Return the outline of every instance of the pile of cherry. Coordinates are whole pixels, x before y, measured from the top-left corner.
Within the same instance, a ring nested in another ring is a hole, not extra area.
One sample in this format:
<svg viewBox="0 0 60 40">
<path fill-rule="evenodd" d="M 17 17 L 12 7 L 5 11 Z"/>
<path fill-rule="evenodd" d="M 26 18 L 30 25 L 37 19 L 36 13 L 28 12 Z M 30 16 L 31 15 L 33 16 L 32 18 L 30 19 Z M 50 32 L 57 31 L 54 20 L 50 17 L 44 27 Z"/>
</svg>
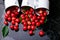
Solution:
<svg viewBox="0 0 60 40">
<path fill-rule="evenodd" d="M 47 14 L 46 10 L 42 10 L 42 9 L 37 12 L 36 11 L 35 13 L 33 8 L 29 8 L 29 9 L 25 11 L 23 10 L 22 9 L 22 14 L 19 16 L 22 18 L 23 30 L 26 31 L 28 30 L 30 32 L 27 32 L 31 35 L 35 34 L 34 33 L 34 29 L 35 31 L 37 27 L 40 27 L 40 25 L 44 24 L 45 19 L 47 15 Z M 45 33 L 42 29 L 39 33 L 40 36 L 43 36 Z"/>
<path fill-rule="evenodd" d="M 10 28 L 11 29 L 16 31 L 20 28 L 18 28 L 19 26 L 20 20 L 17 16 L 19 15 L 18 11 L 18 7 L 13 7 L 9 9 L 8 9 L 5 14 L 4 18 L 5 18 L 4 22 L 5 26 L 6 24 L 7 26 L 9 21 L 11 23 Z"/>
<path fill-rule="evenodd" d="M 17 31 L 19 28 L 19 23 L 21 22 L 23 25 L 23 30 L 26 31 L 28 30 L 30 32 L 27 32 L 31 35 L 35 34 L 34 33 L 34 29 L 35 31 L 37 27 L 41 27 L 39 26 L 45 23 L 44 22 L 46 18 L 47 14 L 46 10 L 44 10 L 40 9 L 39 11 L 35 12 L 36 11 L 32 8 L 29 8 L 29 9 L 25 11 L 23 10 L 21 10 L 22 14 L 19 14 L 18 9 L 18 7 L 13 7 L 9 9 L 8 9 L 5 14 L 4 19 L 5 17 L 4 24 L 7 25 L 8 25 L 9 21 L 11 24 L 10 25 L 10 29 Z M 42 30 L 40 30 L 39 35 L 42 36 L 46 33 Z M 22 20 L 20 20 L 21 17 Z M 19 17 L 18 18 L 18 16 L 19 16 Z"/>
</svg>

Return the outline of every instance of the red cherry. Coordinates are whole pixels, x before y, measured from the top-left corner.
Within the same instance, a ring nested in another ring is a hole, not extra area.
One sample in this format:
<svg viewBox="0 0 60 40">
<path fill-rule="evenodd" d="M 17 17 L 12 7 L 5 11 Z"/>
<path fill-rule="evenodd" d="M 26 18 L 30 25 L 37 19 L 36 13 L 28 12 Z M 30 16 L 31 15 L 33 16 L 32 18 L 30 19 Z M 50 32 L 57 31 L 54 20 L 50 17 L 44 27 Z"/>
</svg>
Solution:
<svg viewBox="0 0 60 40">
<path fill-rule="evenodd" d="M 20 13 L 16 12 L 14 13 L 17 15 Z"/>
<path fill-rule="evenodd" d="M 25 14 L 28 14 L 30 12 L 26 11 Z"/>
<path fill-rule="evenodd" d="M 38 22 L 37 18 L 35 21 L 36 22 Z"/>
<path fill-rule="evenodd" d="M 26 21 L 29 21 L 29 18 L 26 18 Z"/>
<path fill-rule="evenodd" d="M 39 33 L 40 36 L 44 36 L 45 32 L 44 34 L 44 31 L 41 30 Z"/>
<path fill-rule="evenodd" d="M 25 18 L 28 18 L 28 15 L 25 15 Z"/>
<path fill-rule="evenodd" d="M 4 17 L 5 20 L 8 20 L 8 17 Z"/>
<path fill-rule="evenodd" d="M 40 14 L 40 16 L 43 16 L 43 14 Z"/>
<path fill-rule="evenodd" d="M 17 31 L 18 29 L 18 27 L 14 26 L 14 30 Z"/>
<path fill-rule="evenodd" d="M 27 31 L 27 27 L 25 25 L 23 28 L 24 31 Z"/>
<path fill-rule="evenodd" d="M 17 19 L 14 17 L 12 17 L 12 21 L 15 21 Z"/>
<path fill-rule="evenodd" d="M 29 33 L 31 35 L 33 35 L 34 34 L 32 30 L 30 30 Z"/>
<path fill-rule="evenodd" d="M 44 20 L 46 18 L 43 16 L 42 15 L 41 20 Z"/>
<path fill-rule="evenodd" d="M 13 26 L 15 23 L 15 21 L 12 21 Z"/>
<path fill-rule="evenodd" d="M 20 17 L 23 19 L 25 19 L 25 16 Z"/>
<path fill-rule="evenodd" d="M 5 17 L 8 18 L 9 17 L 8 14 L 5 14 Z"/>
<path fill-rule="evenodd" d="M 20 22 L 20 19 L 16 18 L 18 19 L 14 20 L 18 23 Z"/>
<path fill-rule="evenodd" d="M 12 13 L 11 12 L 11 17 L 16 17 L 16 15 Z"/>
<path fill-rule="evenodd" d="M 15 21 L 15 26 L 18 27 L 20 25 L 16 22 Z"/>
<path fill-rule="evenodd" d="M 10 29 L 12 29 L 13 31 L 14 27 L 13 25 L 12 25 L 10 25 Z"/>
<path fill-rule="evenodd" d="M 31 28 L 31 26 L 29 24 L 27 28 L 29 31 Z"/>
<path fill-rule="evenodd" d="M 40 26 L 40 22 L 36 22 L 36 26 Z"/>
<path fill-rule="evenodd" d="M 32 25 L 35 25 L 35 22 L 33 20 Z"/>
<path fill-rule="evenodd" d="M 36 16 L 36 13 L 34 13 L 34 16 Z"/>
<path fill-rule="evenodd" d="M 18 10 L 18 7 L 16 7 L 16 10 Z"/>
<path fill-rule="evenodd" d="M 25 19 L 25 15 L 23 14 L 21 14 L 21 18 L 24 19 Z"/>
<path fill-rule="evenodd" d="M 22 23 L 26 22 L 24 21 L 26 20 L 22 19 Z"/>
<path fill-rule="evenodd" d="M 3 24 L 8 25 L 8 22 L 6 21 L 3 22 L 5 23 Z"/>
<path fill-rule="evenodd" d="M 11 21 L 11 17 L 8 17 L 8 21 Z"/>
<path fill-rule="evenodd" d="M 27 22 L 24 22 L 23 25 L 26 26 L 27 26 Z"/>
<path fill-rule="evenodd" d="M 10 15 L 11 14 L 9 9 L 6 13 L 8 14 L 6 15 Z"/>
<path fill-rule="evenodd" d="M 31 7 L 30 10 L 32 13 L 34 11 Z"/>
<path fill-rule="evenodd" d="M 32 14 L 31 10 L 30 12 L 29 10 L 29 14 Z"/>
<path fill-rule="evenodd" d="M 44 24 L 44 21 L 42 20 L 39 21 L 41 22 L 39 23 Z"/>
<path fill-rule="evenodd" d="M 45 17 L 47 14 L 46 10 L 43 14 Z"/>
<path fill-rule="evenodd" d="M 32 25 L 31 28 L 31 30 L 35 30 L 35 26 Z"/>
<path fill-rule="evenodd" d="M 38 16 L 37 19 L 40 19 L 42 17 Z"/>
<path fill-rule="evenodd" d="M 29 21 L 27 21 L 28 25 L 31 25 L 31 22 Z"/>
<path fill-rule="evenodd" d="M 30 14 L 29 17 L 32 18 L 33 16 L 34 15 Z"/>
<path fill-rule="evenodd" d="M 33 22 L 36 18 L 36 16 L 33 16 L 32 19 Z"/>
<path fill-rule="evenodd" d="M 40 10 L 39 13 L 42 14 L 43 12 L 44 11 Z"/>
<path fill-rule="evenodd" d="M 26 15 L 22 14 L 20 16 L 22 17 Z"/>
</svg>

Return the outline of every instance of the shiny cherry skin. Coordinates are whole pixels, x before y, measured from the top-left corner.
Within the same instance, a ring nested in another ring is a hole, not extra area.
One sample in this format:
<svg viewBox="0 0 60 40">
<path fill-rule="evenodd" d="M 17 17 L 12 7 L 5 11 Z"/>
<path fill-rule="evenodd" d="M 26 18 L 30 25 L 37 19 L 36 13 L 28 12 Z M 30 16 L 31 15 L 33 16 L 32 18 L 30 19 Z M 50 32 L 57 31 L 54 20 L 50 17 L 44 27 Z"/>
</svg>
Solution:
<svg viewBox="0 0 60 40">
<path fill-rule="evenodd" d="M 15 20 L 18 24 L 20 21 L 20 19 L 18 18 Z"/>
<path fill-rule="evenodd" d="M 39 36 L 44 36 L 45 33 L 42 29 L 39 33 Z"/>
<path fill-rule="evenodd" d="M 31 26 L 29 24 L 27 28 L 29 30 L 31 30 Z"/>
<path fill-rule="evenodd" d="M 10 29 L 14 30 L 12 29 L 14 29 L 14 25 L 10 25 Z"/>
<path fill-rule="evenodd" d="M 3 24 L 8 25 L 8 22 L 6 21 L 3 22 L 5 23 Z"/>
<path fill-rule="evenodd" d="M 23 28 L 24 31 L 27 31 L 27 27 L 25 25 Z"/>
<path fill-rule="evenodd" d="M 34 34 L 32 30 L 30 30 L 29 33 L 29 35 L 33 35 Z"/>
<path fill-rule="evenodd" d="M 10 22 L 12 20 L 11 17 L 8 17 L 8 21 Z"/>
<path fill-rule="evenodd" d="M 14 25 L 14 29 L 16 32 L 19 28 L 15 26 Z"/>
</svg>

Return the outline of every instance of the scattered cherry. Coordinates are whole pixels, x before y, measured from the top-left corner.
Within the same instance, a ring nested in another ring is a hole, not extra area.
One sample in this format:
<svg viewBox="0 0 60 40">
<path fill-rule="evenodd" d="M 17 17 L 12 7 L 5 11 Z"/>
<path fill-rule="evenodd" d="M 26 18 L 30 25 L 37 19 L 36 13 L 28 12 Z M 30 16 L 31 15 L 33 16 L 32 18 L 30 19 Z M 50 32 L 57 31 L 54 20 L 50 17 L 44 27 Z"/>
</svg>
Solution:
<svg viewBox="0 0 60 40">
<path fill-rule="evenodd" d="M 13 25 L 12 25 L 10 25 L 10 29 L 12 29 L 13 31 L 14 27 Z"/>
<path fill-rule="evenodd" d="M 39 33 L 40 36 L 44 36 L 45 33 L 42 29 Z"/>
</svg>

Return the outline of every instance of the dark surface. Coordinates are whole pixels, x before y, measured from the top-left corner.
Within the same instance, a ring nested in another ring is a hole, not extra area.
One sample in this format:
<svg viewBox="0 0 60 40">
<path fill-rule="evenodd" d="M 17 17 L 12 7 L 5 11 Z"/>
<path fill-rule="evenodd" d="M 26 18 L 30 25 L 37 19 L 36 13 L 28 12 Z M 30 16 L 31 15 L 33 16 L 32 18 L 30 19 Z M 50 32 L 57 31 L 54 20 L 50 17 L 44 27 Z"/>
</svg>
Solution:
<svg viewBox="0 0 60 40">
<path fill-rule="evenodd" d="M 2 35 L 1 31 L 4 25 L 3 23 L 4 19 L 3 17 L 4 15 L 4 9 L 3 0 L 0 0 L 0 40 L 10 40 L 8 39 L 13 40 L 59 40 L 60 30 L 60 1 L 58 0 L 50 0 L 50 11 L 49 9 L 50 13 L 47 17 L 48 17 L 48 20 L 46 24 L 44 25 L 47 27 L 43 27 L 45 32 L 46 32 L 46 35 L 42 37 L 39 36 L 38 33 L 40 30 L 37 29 L 35 32 L 35 35 L 31 36 L 29 36 L 28 32 L 24 32 L 22 29 L 23 27 L 21 23 L 19 26 L 19 31 L 17 32 L 10 30 L 10 27 L 9 29 L 9 33 L 7 37 L 5 38 L 2 37 Z"/>
</svg>

